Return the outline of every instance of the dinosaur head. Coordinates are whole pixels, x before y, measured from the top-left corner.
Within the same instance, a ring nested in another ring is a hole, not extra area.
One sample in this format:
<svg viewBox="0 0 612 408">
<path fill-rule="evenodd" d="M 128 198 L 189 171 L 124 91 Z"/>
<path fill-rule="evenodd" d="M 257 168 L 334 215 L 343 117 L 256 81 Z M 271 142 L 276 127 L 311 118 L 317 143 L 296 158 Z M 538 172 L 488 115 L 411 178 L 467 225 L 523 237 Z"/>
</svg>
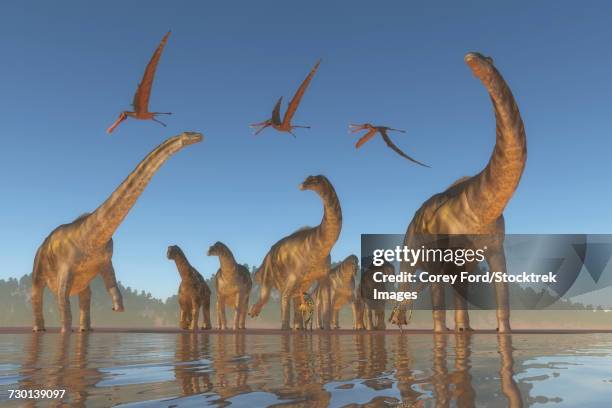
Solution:
<svg viewBox="0 0 612 408">
<path fill-rule="evenodd" d="M 273 123 L 272 119 L 268 119 L 268 120 L 261 122 L 249 125 L 250 128 L 255 129 L 255 135 L 257 135 L 262 132 L 262 131 L 268 127 L 273 125 Z"/>
<path fill-rule="evenodd" d="M 308 190 L 321 191 L 325 187 L 329 185 L 329 182 L 325 176 L 321 175 L 317 175 L 315 176 L 308 176 L 299 186 L 300 190 Z"/>
<path fill-rule="evenodd" d="M 172 246 L 168 246 L 167 253 L 167 258 L 171 260 L 177 259 L 176 258 L 177 256 L 182 253 L 182 251 L 179 246 L 175 245 L 170 245 Z"/>
<path fill-rule="evenodd" d="M 217 241 L 217 242 L 208 248 L 207 255 L 210 256 L 218 256 L 223 254 L 227 252 L 227 247 L 221 242 Z"/>
<path fill-rule="evenodd" d="M 374 128 L 375 128 L 375 126 L 369 123 L 365 123 L 361 124 L 349 124 L 349 130 L 351 133 L 355 133 L 359 132 L 363 130 L 370 130 Z"/>
<path fill-rule="evenodd" d="M 491 76 L 495 70 L 492 58 L 481 54 L 477 52 L 469 52 L 464 58 L 465 62 L 471 69 L 475 76 L 482 78 L 486 78 Z"/>
<path fill-rule="evenodd" d="M 119 124 L 127 119 L 128 113 L 127 111 L 123 111 L 125 112 L 121 112 L 117 120 L 107 129 L 107 133 L 109 134 L 113 132 L 114 130 Z"/>
<path fill-rule="evenodd" d="M 357 256 L 353 255 L 349 255 L 342 263 L 342 273 L 343 277 L 347 279 L 351 279 L 355 277 L 357 272 L 358 268 L 359 261 Z"/>
<path fill-rule="evenodd" d="M 187 146 L 193 144 L 201 142 L 203 140 L 203 136 L 201 133 L 195 132 L 184 132 L 179 136 L 180 138 L 183 146 Z"/>
</svg>

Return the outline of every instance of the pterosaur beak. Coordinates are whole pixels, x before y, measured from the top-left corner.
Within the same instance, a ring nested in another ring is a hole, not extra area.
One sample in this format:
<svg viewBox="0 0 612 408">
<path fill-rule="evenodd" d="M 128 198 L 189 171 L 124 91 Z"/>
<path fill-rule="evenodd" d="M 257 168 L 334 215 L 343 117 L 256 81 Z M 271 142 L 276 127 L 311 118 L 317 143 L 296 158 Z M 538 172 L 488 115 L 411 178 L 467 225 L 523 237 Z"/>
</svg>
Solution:
<svg viewBox="0 0 612 408">
<path fill-rule="evenodd" d="M 355 133 L 360 131 L 366 128 L 364 125 L 350 124 L 349 125 L 349 132 L 351 133 Z"/>
<path fill-rule="evenodd" d="M 127 118 L 127 114 L 126 116 L 123 112 L 116 121 L 107 129 L 107 133 L 110 134 L 112 133 L 117 126 Z"/>
</svg>

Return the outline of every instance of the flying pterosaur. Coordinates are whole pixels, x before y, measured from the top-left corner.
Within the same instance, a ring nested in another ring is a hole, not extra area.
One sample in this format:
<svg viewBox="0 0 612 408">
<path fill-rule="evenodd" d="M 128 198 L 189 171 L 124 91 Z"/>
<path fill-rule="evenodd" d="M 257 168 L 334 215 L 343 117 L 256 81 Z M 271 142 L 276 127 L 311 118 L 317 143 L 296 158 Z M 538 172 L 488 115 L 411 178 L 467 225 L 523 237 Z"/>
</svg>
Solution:
<svg viewBox="0 0 612 408">
<path fill-rule="evenodd" d="M 129 117 L 141 120 L 152 120 L 164 126 L 167 126 L 156 118 L 157 115 L 171 115 L 171 112 L 149 112 L 148 108 L 150 96 L 156 69 L 164 47 L 170 34 L 170 30 L 162 39 L 158 47 L 151 58 L 146 68 L 142 79 L 134 96 L 132 104 L 134 111 L 126 111 L 122 112 L 117 120 L 107 129 L 107 133 L 111 133 L 118 125 Z"/>
<path fill-rule="evenodd" d="M 295 128 L 310 128 L 310 126 L 304 126 L 292 125 L 291 121 L 309 84 L 312 78 L 315 74 L 320 64 L 321 60 L 319 60 L 298 89 L 289 104 L 281 122 L 280 110 L 283 97 L 281 96 L 277 102 L 273 110 L 271 119 L 258 123 L 250 125 L 253 128 L 257 128 L 256 135 L 263 131 L 267 127 L 271 126 L 275 129 L 282 132 L 287 132 L 296 137 L 292 130 Z"/>
<path fill-rule="evenodd" d="M 354 133 L 364 130 L 368 130 L 366 134 L 359 139 L 355 146 L 359 148 L 365 143 L 374 137 L 377 132 L 381 135 L 387 146 L 403 157 L 415 163 L 425 167 L 431 167 L 418 161 L 404 153 L 404 152 L 392 142 L 387 133 L 389 131 L 394 131 L 406 133 L 404 130 L 396 129 L 383 126 L 375 126 L 369 123 L 363 124 L 353 124 L 349 125 L 349 129 Z"/>
</svg>

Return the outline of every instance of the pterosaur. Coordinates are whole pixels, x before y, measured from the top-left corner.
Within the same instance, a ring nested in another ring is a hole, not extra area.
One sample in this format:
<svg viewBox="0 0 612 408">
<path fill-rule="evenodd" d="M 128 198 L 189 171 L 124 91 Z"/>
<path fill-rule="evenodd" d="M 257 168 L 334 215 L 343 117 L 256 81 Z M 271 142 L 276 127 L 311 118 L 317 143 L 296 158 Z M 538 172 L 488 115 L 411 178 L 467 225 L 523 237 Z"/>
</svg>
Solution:
<svg viewBox="0 0 612 408">
<path fill-rule="evenodd" d="M 152 120 L 166 127 L 166 124 L 155 118 L 159 115 L 171 115 L 171 112 L 149 112 L 149 100 L 157 66 L 164 47 L 170 34 L 170 30 L 162 39 L 159 45 L 150 60 L 146 68 L 142 79 L 134 96 L 132 104 L 134 111 L 123 111 L 115 122 L 107 129 L 107 133 L 111 134 L 118 125 L 129 117 L 141 120 Z"/>
<path fill-rule="evenodd" d="M 384 126 L 375 126 L 369 123 L 365 123 L 363 124 L 350 124 L 349 128 L 352 133 L 355 133 L 363 130 L 367 130 L 367 133 L 359 139 L 355 146 L 359 148 L 365 143 L 374 137 L 378 131 L 387 145 L 387 146 L 403 157 L 415 163 L 425 167 L 431 167 L 407 155 L 398 147 L 392 142 L 387 133 L 389 131 L 395 131 L 403 133 L 406 133 L 405 130 L 396 129 Z"/>
</svg>

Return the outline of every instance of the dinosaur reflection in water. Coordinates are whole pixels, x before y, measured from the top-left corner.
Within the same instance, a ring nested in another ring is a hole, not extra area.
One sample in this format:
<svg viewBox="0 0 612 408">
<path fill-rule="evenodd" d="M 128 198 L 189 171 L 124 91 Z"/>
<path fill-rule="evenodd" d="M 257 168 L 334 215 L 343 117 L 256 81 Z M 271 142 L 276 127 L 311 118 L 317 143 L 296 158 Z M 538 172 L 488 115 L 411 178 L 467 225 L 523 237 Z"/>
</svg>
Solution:
<svg viewBox="0 0 612 408">
<path fill-rule="evenodd" d="M 266 398 L 254 405 L 285 404 L 308 407 L 343 406 L 350 402 L 359 406 L 392 406 L 399 403 L 408 407 L 470 407 L 495 402 L 514 408 L 521 408 L 529 396 L 523 397 L 514 376 L 514 361 L 511 335 L 501 334 L 494 336 L 465 333 L 436 333 L 432 335 L 391 335 L 369 332 L 312 335 L 302 332 L 291 335 L 253 335 L 242 332 L 216 334 L 183 332 L 176 334 L 159 334 L 148 343 L 142 344 L 139 336 L 123 337 L 119 334 L 41 335 L 35 332 L 23 346 L 26 357 L 21 361 L 11 359 L 11 353 L 5 355 L 0 352 L 0 358 L 18 366 L 17 384 L 8 386 L 21 389 L 66 389 L 66 396 L 61 400 L 45 401 L 44 406 L 109 406 L 149 399 L 166 401 L 178 407 L 207 401 L 222 405 L 246 401 L 253 396 Z M 19 406 L 40 406 L 37 402 L 30 400 Z M 133 356 L 133 346 L 143 350 L 140 356 Z"/>
<path fill-rule="evenodd" d="M 179 334 L 177 338 L 175 356 L 176 364 L 174 370 L 175 379 L 181 389 L 182 395 L 187 396 L 212 391 L 213 385 L 210 376 L 209 370 L 202 370 L 196 365 L 192 363 L 201 359 L 203 355 L 208 355 L 210 351 L 209 336 L 199 336 L 195 333 L 184 332 Z"/>
<path fill-rule="evenodd" d="M 90 333 L 84 332 L 72 337 L 67 333 L 62 333 L 56 336 L 45 336 L 39 333 L 32 333 L 29 340 L 27 353 L 20 372 L 19 390 L 66 390 L 63 400 L 50 400 L 49 406 L 65 406 L 67 402 L 72 407 L 87 407 L 87 400 L 93 390 L 91 386 L 102 379 L 102 373 L 96 369 L 89 367 L 88 356 Z M 35 400 L 28 400 L 19 406 L 32 407 L 39 406 Z"/>
</svg>

